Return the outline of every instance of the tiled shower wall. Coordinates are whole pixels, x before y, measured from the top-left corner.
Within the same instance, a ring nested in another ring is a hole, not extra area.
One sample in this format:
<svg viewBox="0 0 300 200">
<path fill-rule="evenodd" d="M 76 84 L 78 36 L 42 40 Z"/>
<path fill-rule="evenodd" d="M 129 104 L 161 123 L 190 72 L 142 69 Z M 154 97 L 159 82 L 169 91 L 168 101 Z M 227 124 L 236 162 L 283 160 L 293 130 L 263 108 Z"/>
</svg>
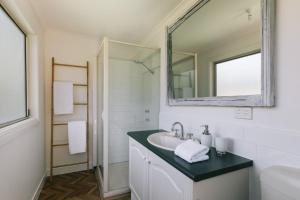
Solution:
<svg viewBox="0 0 300 200">
<path fill-rule="evenodd" d="M 109 64 L 110 69 L 109 76 L 109 151 L 109 163 L 128 162 L 128 139 L 127 132 L 130 131 L 150 129 L 158 128 L 159 95 L 154 98 L 155 95 L 151 95 L 155 92 L 159 94 L 159 86 L 155 85 L 160 81 L 153 81 L 155 77 L 159 80 L 159 73 L 153 75 L 148 72 L 139 64 L 129 61 L 114 59 L 110 59 Z"/>
</svg>

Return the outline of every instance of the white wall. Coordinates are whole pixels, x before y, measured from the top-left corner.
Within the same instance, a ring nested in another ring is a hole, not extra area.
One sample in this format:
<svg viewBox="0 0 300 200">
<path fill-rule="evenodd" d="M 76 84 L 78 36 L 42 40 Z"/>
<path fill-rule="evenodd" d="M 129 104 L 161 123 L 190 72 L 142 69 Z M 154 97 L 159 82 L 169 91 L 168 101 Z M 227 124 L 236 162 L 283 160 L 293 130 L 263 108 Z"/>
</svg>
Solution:
<svg viewBox="0 0 300 200">
<path fill-rule="evenodd" d="M 193 4 L 194 0 L 185 0 L 176 10 L 170 13 L 169 17 L 156 27 L 144 42 L 162 47 L 161 74 L 161 102 L 160 127 L 169 130 L 172 122 L 180 121 L 184 124 L 186 131 L 201 132 L 200 125 L 205 124 L 209 124 L 212 133 L 228 137 L 232 139 L 230 151 L 254 160 L 254 166 L 251 176 L 251 199 L 256 200 L 260 199 L 260 186 L 258 177 L 261 170 L 271 165 L 280 164 L 294 166 L 299 168 L 300 164 L 300 133 L 298 112 L 300 111 L 300 106 L 299 102 L 300 94 L 297 89 L 300 87 L 299 51 L 300 37 L 300 29 L 298 20 L 300 16 L 298 9 L 300 5 L 300 1 L 290 0 L 277 0 L 277 8 L 276 37 L 275 64 L 277 75 L 276 108 L 253 108 L 253 120 L 242 120 L 234 119 L 234 108 L 208 107 L 171 107 L 167 106 L 167 87 L 166 72 L 165 35 L 164 31 L 166 25 L 175 21 L 187 8 Z"/>
<path fill-rule="evenodd" d="M 28 35 L 28 55 L 29 87 L 29 106 L 32 112 L 32 117 L 28 120 L 18 123 L 0 130 L 0 189 L 1 199 L 14 200 L 27 200 L 32 199 L 37 189 L 45 174 L 45 169 L 44 134 L 44 108 L 43 55 L 43 29 L 41 26 L 29 4 L 25 1 L 21 0 L 0 0 L 0 3 L 4 5 Z"/>
<path fill-rule="evenodd" d="M 93 163 L 96 164 L 96 154 L 93 155 L 93 151 L 96 151 L 96 145 L 92 144 L 96 142 L 93 138 L 93 131 L 92 127 L 93 121 L 93 112 L 91 112 L 97 108 L 94 105 L 95 101 L 93 94 L 95 91 L 93 87 L 96 75 L 96 58 L 98 49 L 100 45 L 97 38 L 89 37 L 73 33 L 54 30 L 46 30 L 45 35 L 45 102 L 46 116 L 45 114 L 46 124 L 46 146 L 47 170 L 49 173 L 50 167 L 50 124 L 51 110 L 50 106 L 51 100 L 51 58 L 55 57 L 56 62 L 61 63 L 82 65 L 86 65 L 87 60 L 90 64 L 89 82 L 90 86 L 89 88 L 90 98 L 90 121 L 89 125 L 90 143 L 90 168 Z M 54 156 L 54 165 L 85 161 L 86 159 L 86 154 L 82 154 L 70 156 L 68 150 L 68 146 L 62 147 L 55 147 Z M 77 69 L 61 67 L 56 67 L 56 79 L 63 79 L 73 81 L 77 81 L 84 84 L 86 83 L 85 69 Z M 85 119 L 86 107 L 82 106 L 75 106 L 75 115 L 54 117 L 56 121 L 61 121 L 65 122 L 69 119 Z M 61 126 L 54 129 L 55 135 L 54 139 L 55 143 L 66 142 L 67 138 L 67 131 L 66 126 Z M 86 165 L 78 165 L 73 167 L 66 167 L 55 169 L 53 174 L 57 174 L 86 169 Z M 84 102 L 84 98 L 80 100 L 80 96 L 84 97 L 85 95 L 84 87 L 80 92 L 80 88 L 74 88 L 74 98 Z"/>
</svg>

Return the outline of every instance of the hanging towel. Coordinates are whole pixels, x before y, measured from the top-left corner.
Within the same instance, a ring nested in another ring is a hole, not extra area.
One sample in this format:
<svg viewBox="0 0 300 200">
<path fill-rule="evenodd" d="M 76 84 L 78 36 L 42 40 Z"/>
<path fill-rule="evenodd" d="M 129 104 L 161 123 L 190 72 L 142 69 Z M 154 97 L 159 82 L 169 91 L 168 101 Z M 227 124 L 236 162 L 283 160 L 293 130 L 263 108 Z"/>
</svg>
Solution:
<svg viewBox="0 0 300 200">
<path fill-rule="evenodd" d="M 74 154 L 87 152 L 86 151 L 86 136 L 87 132 L 86 121 L 69 121 L 68 124 L 68 132 L 69 150 L 70 154 Z"/>
<path fill-rule="evenodd" d="M 179 156 L 180 157 L 190 163 L 192 163 L 206 160 L 210 159 L 208 155 L 205 155 L 209 152 L 209 148 L 206 146 L 200 144 L 196 141 L 190 140 L 188 140 L 184 142 L 176 147 L 175 151 L 175 155 Z"/>
<path fill-rule="evenodd" d="M 63 114 L 72 114 L 73 112 L 73 83 L 68 81 L 54 81 L 53 89 L 54 109 L 54 114 L 58 114 L 56 115 Z"/>
</svg>

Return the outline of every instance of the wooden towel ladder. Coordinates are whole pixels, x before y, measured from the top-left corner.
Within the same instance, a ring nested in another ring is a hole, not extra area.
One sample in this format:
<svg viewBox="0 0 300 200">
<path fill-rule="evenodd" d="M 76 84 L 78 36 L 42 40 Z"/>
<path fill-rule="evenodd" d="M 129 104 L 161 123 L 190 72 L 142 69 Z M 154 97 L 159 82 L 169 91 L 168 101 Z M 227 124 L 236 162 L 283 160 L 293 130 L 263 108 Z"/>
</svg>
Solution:
<svg viewBox="0 0 300 200">
<path fill-rule="evenodd" d="M 55 62 L 55 58 L 53 56 L 52 61 L 52 80 L 51 85 L 52 89 L 51 96 L 51 135 L 50 166 L 50 177 L 52 181 L 53 171 L 53 169 L 56 168 L 65 167 L 83 164 L 86 164 L 87 168 L 88 171 L 89 167 L 89 117 L 89 62 L 87 61 L 85 66 L 68 64 L 57 63 Z M 87 106 L 86 111 L 87 113 L 86 118 L 87 124 L 86 129 L 87 131 L 86 136 L 87 148 L 86 152 L 87 156 L 87 160 L 83 162 L 72 163 L 68 164 L 54 165 L 53 163 L 54 155 L 53 151 L 55 147 L 64 146 L 68 146 L 69 144 L 68 143 L 60 144 L 54 144 L 54 131 L 53 127 L 56 126 L 65 126 L 69 123 L 54 123 L 54 119 L 53 92 L 53 86 L 55 79 L 55 67 L 57 66 L 69 67 L 74 68 L 81 68 L 86 69 L 86 84 L 81 84 L 73 83 L 74 88 L 75 87 L 86 87 L 87 93 L 87 102 L 74 102 L 74 106 Z"/>
</svg>

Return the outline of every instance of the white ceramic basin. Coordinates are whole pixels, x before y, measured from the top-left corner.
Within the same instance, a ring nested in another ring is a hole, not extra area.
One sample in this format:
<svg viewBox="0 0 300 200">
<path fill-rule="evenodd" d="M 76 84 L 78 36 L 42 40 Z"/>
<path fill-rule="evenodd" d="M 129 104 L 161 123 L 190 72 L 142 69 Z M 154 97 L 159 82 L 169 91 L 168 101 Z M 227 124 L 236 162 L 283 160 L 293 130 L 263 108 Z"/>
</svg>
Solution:
<svg viewBox="0 0 300 200">
<path fill-rule="evenodd" d="M 148 135 L 147 141 L 151 144 L 159 148 L 166 149 L 164 150 L 174 151 L 178 145 L 184 142 L 184 140 L 180 140 L 179 138 L 174 137 L 172 133 L 168 132 L 160 132 L 153 134 L 149 136 Z"/>
</svg>

